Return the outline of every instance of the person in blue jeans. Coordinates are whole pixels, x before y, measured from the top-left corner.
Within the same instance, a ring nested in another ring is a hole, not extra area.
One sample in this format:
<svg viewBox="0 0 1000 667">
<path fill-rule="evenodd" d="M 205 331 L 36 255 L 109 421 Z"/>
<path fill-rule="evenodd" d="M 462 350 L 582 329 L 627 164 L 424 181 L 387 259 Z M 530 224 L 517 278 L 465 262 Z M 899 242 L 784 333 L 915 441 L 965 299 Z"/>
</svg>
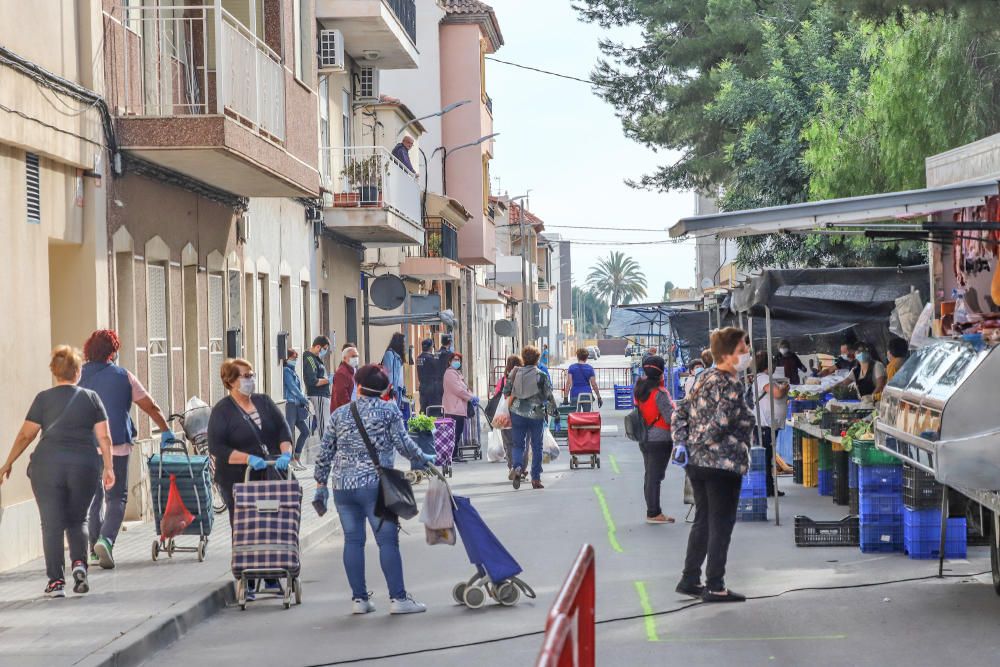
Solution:
<svg viewBox="0 0 1000 667">
<path fill-rule="evenodd" d="M 395 392 L 395 401 L 401 409 L 403 400 L 406 396 L 405 380 L 403 367 L 405 354 L 405 336 L 398 332 L 392 335 L 390 342 L 383 356 L 382 363 L 391 384 Z"/>
<path fill-rule="evenodd" d="M 577 403 L 577 398 L 582 394 L 591 394 L 596 398 L 599 408 L 604 404 L 597 383 L 595 369 L 588 363 L 589 351 L 585 348 L 580 348 L 576 350 L 577 363 L 570 365 L 567 370 L 566 383 L 562 390 L 564 399 L 568 399 L 569 403 L 575 407 Z M 592 411 L 592 405 L 590 401 L 583 401 L 580 406 L 582 411 Z"/>
<path fill-rule="evenodd" d="M 365 580 L 366 521 L 371 525 L 379 551 L 380 564 L 389 589 L 391 615 L 426 612 L 426 606 L 416 601 L 406 592 L 398 536 L 398 522 L 376 517 L 375 510 L 380 491 L 378 474 L 351 408 L 355 406 L 382 468 L 392 468 L 397 451 L 409 459 L 415 468 L 422 468 L 436 459 L 435 454 L 425 454 L 409 436 L 400 409 L 395 402 L 387 400 L 391 386 L 388 375 L 380 366 L 368 364 L 357 371 L 358 400 L 334 410 L 323 435 L 314 474 L 317 485 L 314 504 L 325 509 L 330 496 L 328 478 L 333 486 L 333 498 L 344 533 L 343 563 L 351 590 L 354 614 L 366 614 L 375 611 Z"/>
<path fill-rule="evenodd" d="M 512 426 L 513 448 L 513 466 L 509 474 L 509 479 L 516 490 L 520 487 L 521 475 L 524 465 L 525 450 L 529 440 L 532 453 L 531 479 L 533 489 L 544 489 L 540 477 L 542 470 L 542 442 L 547 415 L 557 414 L 556 403 L 552 393 L 552 384 L 548 376 L 539 370 L 540 350 L 530 345 L 523 348 L 521 355 L 524 366 L 512 369 L 510 380 L 504 384 L 503 393 L 509 403 Z"/>
<path fill-rule="evenodd" d="M 301 470 L 305 468 L 301 461 L 301 454 L 310 431 L 308 422 L 309 412 L 309 398 L 303 393 L 301 382 L 296 370 L 299 358 L 298 350 L 289 347 L 284 363 L 283 374 L 283 397 L 285 401 L 285 414 L 289 429 L 293 434 L 298 428 L 298 436 L 294 445 L 291 466 L 296 470 Z"/>
</svg>

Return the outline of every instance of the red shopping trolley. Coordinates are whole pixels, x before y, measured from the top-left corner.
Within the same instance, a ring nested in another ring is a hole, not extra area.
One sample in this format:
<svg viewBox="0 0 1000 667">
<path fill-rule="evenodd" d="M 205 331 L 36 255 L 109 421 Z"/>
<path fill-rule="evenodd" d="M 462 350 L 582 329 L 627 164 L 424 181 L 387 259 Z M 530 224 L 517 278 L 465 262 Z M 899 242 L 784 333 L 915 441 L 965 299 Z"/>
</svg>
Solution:
<svg viewBox="0 0 1000 667">
<path fill-rule="evenodd" d="M 568 445 L 570 456 L 570 466 L 572 470 L 578 468 L 589 459 L 591 469 L 600 467 L 601 414 L 597 412 L 575 412 L 568 415 Z"/>
</svg>

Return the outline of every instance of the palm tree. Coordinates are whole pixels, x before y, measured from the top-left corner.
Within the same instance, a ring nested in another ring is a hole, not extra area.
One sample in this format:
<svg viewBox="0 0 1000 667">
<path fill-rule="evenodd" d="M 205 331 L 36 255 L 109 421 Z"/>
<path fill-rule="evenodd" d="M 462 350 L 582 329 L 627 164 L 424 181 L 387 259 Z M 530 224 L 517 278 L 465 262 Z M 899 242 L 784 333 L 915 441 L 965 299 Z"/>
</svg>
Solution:
<svg viewBox="0 0 1000 667">
<path fill-rule="evenodd" d="M 596 266 L 592 268 L 587 278 L 587 286 L 595 293 L 604 297 L 612 307 L 621 304 L 628 304 L 646 296 L 646 278 L 635 260 L 617 251 L 612 251 L 607 258 L 599 260 Z"/>
</svg>

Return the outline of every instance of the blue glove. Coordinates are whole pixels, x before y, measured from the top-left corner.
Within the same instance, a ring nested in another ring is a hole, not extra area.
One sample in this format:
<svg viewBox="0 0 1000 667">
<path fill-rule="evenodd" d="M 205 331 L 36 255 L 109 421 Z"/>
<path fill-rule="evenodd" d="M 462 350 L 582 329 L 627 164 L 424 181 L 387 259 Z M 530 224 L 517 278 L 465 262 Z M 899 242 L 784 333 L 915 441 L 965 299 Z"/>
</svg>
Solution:
<svg viewBox="0 0 1000 667">
<path fill-rule="evenodd" d="M 259 471 L 264 470 L 267 466 L 267 462 L 263 459 L 257 456 L 251 455 L 248 458 L 247 465 L 254 470 Z"/>
<path fill-rule="evenodd" d="M 424 469 L 427 465 L 435 463 L 437 458 L 436 454 L 429 454 L 424 452 L 420 452 L 421 460 L 418 464 L 415 464 L 418 469 Z"/>
<path fill-rule="evenodd" d="M 164 430 L 161 434 L 161 447 L 178 441 L 175 435 L 170 429 Z"/>
<path fill-rule="evenodd" d="M 672 460 L 674 464 L 682 468 L 686 467 L 688 464 L 688 453 L 684 444 L 675 444 Z"/>
<path fill-rule="evenodd" d="M 474 407 L 475 407 L 479 406 L 480 402 L 480 400 L 478 396 L 473 396 L 470 401 L 473 406 Z"/>
<path fill-rule="evenodd" d="M 283 472 L 287 470 L 289 466 L 291 459 L 291 453 L 287 452 L 281 455 L 275 462 L 275 468 L 279 471 Z"/>
</svg>

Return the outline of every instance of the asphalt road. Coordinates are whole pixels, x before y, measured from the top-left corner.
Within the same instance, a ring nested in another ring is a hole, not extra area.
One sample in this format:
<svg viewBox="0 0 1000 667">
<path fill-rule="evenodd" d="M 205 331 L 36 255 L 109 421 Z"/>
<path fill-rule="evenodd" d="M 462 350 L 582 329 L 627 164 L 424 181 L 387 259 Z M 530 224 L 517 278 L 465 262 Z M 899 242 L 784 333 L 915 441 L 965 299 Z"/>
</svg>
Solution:
<svg viewBox="0 0 1000 667">
<path fill-rule="evenodd" d="M 888 665 L 996 665 L 1000 660 L 1000 602 L 986 576 L 926 580 L 880 586 L 795 592 L 738 605 L 695 605 L 675 612 L 621 621 L 611 619 L 679 609 L 691 604 L 674 593 L 687 539 L 679 469 L 671 469 L 664 484 L 665 509 L 679 520 L 675 526 L 650 526 L 644 523 L 641 458 L 633 442 L 605 434 L 602 469 L 570 471 L 566 453 L 547 467 L 544 490 L 511 489 L 500 464 L 458 464 L 452 490 L 471 497 L 478 510 L 525 569 L 524 578 L 539 595 L 510 609 L 492 605 L 474 611 L 452 603 L 451 586 L 473 573 L 461 547 L 426 546 L 421 525 L 410 521 L 401 540 L 408 591 L 430 607 L 425 614 L 392 618 L 373 540 L 368 547 L 368 580 L 378 612 L 364 617 L 352 617 L 338 535 L 304 556 L 304 604 L 285 611 L 277 602 L 254 602 L 247 611 L 229 609 L 188 632 L 178 643 L 150 657 L 148 665 L 290 665 L 355 664 L 378 665 L 532 665 L 538 652 L 546 614 L 581 543 L 591 542 L 597 550 L 597 616 L 606 621 L 597 627 L 598 665 L 790 665 L 880 667 Z M 846 512 L 819 495 L 781 479 L 789 494 L 782 499 L 780 528 L 770 523 L 737 524 L 730 553 L 728 584 L 749 596 L 769 596 L 794 588 L 848 586 L 935 575 L 937 561 L 911 561 L 900 555 L 861 554 L 857 548 L 795 548 L 791 518 L 798 513 L 821 519 L 839 518 Z M 989 571 L 987 550 L 970 548 L 969 560 L 946 563 L 951 575 Z M 616 529 L 613 544 L 598 496 L 603 496 Z M 606 422 L 621 423 L 606 410 Z"/>
</svg>

